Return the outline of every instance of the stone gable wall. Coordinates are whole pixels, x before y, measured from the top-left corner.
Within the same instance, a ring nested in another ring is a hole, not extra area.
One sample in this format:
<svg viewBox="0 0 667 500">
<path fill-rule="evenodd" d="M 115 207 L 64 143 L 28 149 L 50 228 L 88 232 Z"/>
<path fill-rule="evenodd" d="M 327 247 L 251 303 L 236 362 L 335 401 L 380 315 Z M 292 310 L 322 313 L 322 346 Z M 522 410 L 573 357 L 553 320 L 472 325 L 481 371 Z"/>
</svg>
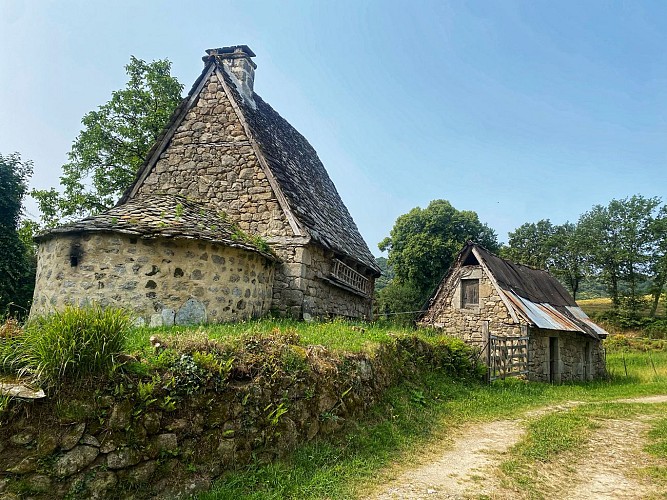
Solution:
<svg viewBox="0 0 667 500">
<path fill-rule="evenodd" d="M 493 285 L 490 279 L 480 266 L 464 266 L 454 271 L 445 285 L 444 289 L 421 322 L 422 326 L 429 326 L 441 329 L 449 335 L 458 337 L 469 343 L 482 346 L 487 342 L 483 334 L 484 328 L 484 322 L 488 321 L 488 330 L 490 334 L 501 336 L 520 336 L 520 326 L 513 322 L 500 296 Z M 479 279 L 479 305 L 475 307 L 461 307 L 461 279 Z"/>
<path fill-rule="evenodd" d="M 222 245 L 191 240 L 143 239 L 115 233 L 90 233 L 82 235 L 61 235 L 39 244 L 36 285 L 31 314 L 41 314 L 70 305 L 81 305 L 94 301 L 103 306 L 117 306 L 131 309 L 140 323 L 155 326 L 177 324 L 230 321 L 262 316 L 270 310 L 274 272 L 273 263 L 255 252 Z M 78 266 L 71 267 L 70 256 L 74 244 L 80 244 Z"/>
<path fill-rule="evenodd" d="M 183 120 L 170 143 L 140 188 L 139 193 L 165 192 L 169 194 L 183 195 L 195 200 L 210 204 L 223 211 L 245 232 L 265 238 L 283 262 L 277 266 L 272 308 L 283 315 L 301 319 L 304 312 L 313 316 L 337 315 L 358 318 L 369 318 L 371 313 L 370 301 L 317 279 L 317 275 L 328 275 L 331 265 L 330 260 L 318 246 L 291 242 L 293 234 L 286 217 L 260 165 L 244 129 L 216 75 L 212 74 L 196 103 Z"/>
<path fill-rule="evenodd" d="M 293 234 L 285 215 L 260 165 L 244 129 L 216 75 L 212 74 L 205 85 L 196 103 L 187 114 L 175 133 L 170 143 L 140 188 L 139 193 L 165 192 L 170 194 L 187 196 L 192 199 L 213 205 L 226 213 L 243 231 L 266 238 L 272 236 L 288 236 Z"/>
</svg>

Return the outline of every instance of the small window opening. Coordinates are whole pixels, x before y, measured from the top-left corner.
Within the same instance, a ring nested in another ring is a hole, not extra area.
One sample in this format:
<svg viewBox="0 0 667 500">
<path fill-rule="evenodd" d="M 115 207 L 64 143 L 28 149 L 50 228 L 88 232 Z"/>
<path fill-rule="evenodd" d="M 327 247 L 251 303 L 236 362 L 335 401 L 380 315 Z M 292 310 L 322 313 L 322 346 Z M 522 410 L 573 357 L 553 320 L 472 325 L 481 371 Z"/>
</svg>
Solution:
<svg viewBox="0 0 667 500">
<path fill-rule="evenodd" d="M 462 307 L 479 306 L 479 279 L 461 279 L 461 287 Z"/>
<path fill-rule="evenodd" d="M 71 267 L 77 267 L 78 265 L 78 255 L 74 254 L 71 254 L 70 257 L 70 263 Z"/>
</svg>

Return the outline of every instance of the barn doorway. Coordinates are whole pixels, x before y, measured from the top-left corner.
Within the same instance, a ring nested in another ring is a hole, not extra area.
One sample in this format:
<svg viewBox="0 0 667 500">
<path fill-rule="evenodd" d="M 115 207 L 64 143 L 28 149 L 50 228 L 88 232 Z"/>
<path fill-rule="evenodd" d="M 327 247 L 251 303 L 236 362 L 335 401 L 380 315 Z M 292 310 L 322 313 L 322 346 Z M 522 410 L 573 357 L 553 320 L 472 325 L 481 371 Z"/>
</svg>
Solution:
<svg viewBox="0 0 667 500">
<path fill-rule="evenodd" d="M 559 358 L 558 337 L 549 337 L 549 382 L 553 383 L 560 382 L 560 375 L 558 369 L 559 362 Z"/>
</svg>

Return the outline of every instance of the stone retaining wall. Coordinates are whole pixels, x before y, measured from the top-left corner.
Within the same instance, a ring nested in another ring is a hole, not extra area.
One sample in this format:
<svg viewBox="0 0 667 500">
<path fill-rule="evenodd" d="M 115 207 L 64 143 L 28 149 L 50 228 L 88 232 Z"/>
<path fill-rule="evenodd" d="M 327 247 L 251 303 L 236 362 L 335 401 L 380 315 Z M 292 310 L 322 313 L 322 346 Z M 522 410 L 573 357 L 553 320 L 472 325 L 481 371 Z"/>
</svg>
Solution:
<svg viewBox="0 0 667 500">
<path fill-rule="evenodd" d="M 274 274 L 273 263 L 258 253 L 218 244 L 185 239 L 144 239 L 116 233 L 87 233 L 82 235 L 60 235 L 39 244 L 36 285 L 31 314 L 41 314 L 70 305 L 80 306 L 91 302 L 125 308 L 133 312 L 139 323 L 154 326 L 229 321 L 259 317 L 270 310 Z M 74 250 L 76 254 L 76 266 L 70 258 Z"/>
<path fill-rule="evenodd" d="M 444 344 L 430 344 L 413 337 L 401 338 L 382 346 L 372 354 L 352 354 L 334 355 L 321 346 L 301 347 L 288 337 L 249 338 L 241 350 L 233 353 L 234 363 L 229 372 L 211 374 L 184 348 L 163 373 L 149 375 L 139 380 L 123 370 L 115 370 L 116 378 L 92 391 L 56 395 L 56 399 L 15 408 L 14 416 L 0 426 L 0 498 L 17 500 L 20 494 L 34 499 L 71 498 L 172 498 L 208 489 L 212 480 L 228 468 L 246 464 L 252 460 L 267 461 L 275 459 L 302 442 L 333 433 L 375 403 L 389 386 L 424 371 L 440 370 L 453 376 L 470 375 L 469 352 L 459 347 L 452 351 Z"/>
</svg>

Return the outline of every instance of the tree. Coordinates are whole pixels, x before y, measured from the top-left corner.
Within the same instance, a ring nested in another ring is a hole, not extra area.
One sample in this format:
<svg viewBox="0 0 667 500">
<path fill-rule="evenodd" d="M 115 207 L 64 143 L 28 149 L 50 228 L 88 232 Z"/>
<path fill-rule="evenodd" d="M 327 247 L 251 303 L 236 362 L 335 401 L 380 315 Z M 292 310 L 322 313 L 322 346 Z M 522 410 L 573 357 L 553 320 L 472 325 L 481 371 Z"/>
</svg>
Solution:
<svg viewBox="0 0 667 500">
<path fill-rule="evenodd" d="M 646 279 L 651 266 L 652 257 L 655 247 L 655 236 L 654 232 L 656 215 L 660 204 L 660 198 L 645 198 L 639 194 L 620 200 L 613 200 L 605 207 L 598 205 L 580 217 L 578 224 L 581 230 L 582 243 L 587 249 L 592 265 L 599 270 L 611 296 L 613 307 L 618 310 L 623 305 L 631 314 L 635 314 L 642 301 L 638 285 Z"/>
<path fill-rule="evenodd" d="M 582 242 L 581 231 L 578 225 L 567 222 L 562 225 L 554 226 L 554 231 L 550 241 L 552 254 L 547 269 L 559 279 L 571 293 L 574 300 L 576 299 L 579 288 L 582 282 L 590 273 L 590 268 L 585 249 Z"/>
<path fill-rule="evenodd" d="M 525 223 L 514 231 L 509 233 L 509 239 L 508 246 L 502 249 L 502 256 L 513 261 L 540 269 L 546 269 L 560 280 L 569 290 L 575 300 L 581 282 L 586 275 L 587 267 L 586 254 L 581 243 L 580 232 L 577 225 L 567 222 L 562 225 L 554 225 L 547 219 L 532 223 Z"/>
<path fill-rule="evenodd" d="M 466 241 L 472 240 L 492 251 L 497 251 L 499 247 L 495 232 L 485 224 L 481 223 L 475 211 L 457 211 L 447 200 L 433 200 L 425 210 L 417 207 L 397 219 L 388 237 L 378 244 L 381 251 L 388 250 L 388 264 L 394 269 L 395 277 L 391 286 L 406 286 L 420 298 L 414 302 L 423 303 L 441 280 Z"/>
<path fill-rule="evenodd" d="M 138 168 L 143 164 L 152 145 L 167 123 L 173 111 L 180 102 L 183 86 L 170 74 L 171 64 L 168 60 L 158 60 L 148 63 L 132 56 L 129 64 L 125 67 L 129 80 L 124 89 L 113 92 L 110 100 L 95 111 L 88 112 L 82 119 L 83 129 L 74 142 L 68 155 L 69 161 L 63 166 L 60 182 L 65 194 L 60 194 L 56 189 L 44 190 L 34 190 L 31 194 L 38 202 L 44 223 L 54 226 L 60 219 L 72 216 L 80 217 L 96 213 L 112 206 L 134 179 Z"/>
<path fill-rule="evenodd" d="M 667 284 L 667 205 L 663 205 L 660 209 L 651 226 L 652 239 L 654 243 L 650 260 L 649 271 L 651 278 L 651 282 L 649 290 L 652 296 L 650 316 L 655 318 L 660 298 Z"/>
<path fill-rule="evenodd" d="M 394 273 L 392 267 L 388 263 L 387 258 L 383 257 L 376 257 L 376 262 L 382 273 L 382 275 L 375 280 L 375 292 L 379 293 L 388 285 L 394 277 Z"/>
<path fill-rule="evenodd" d="M 35 271 L 34 253 L 31 247 L 26 247 L 21 238 L 19 231 L 21 220 L 23 198 L 27 192 L 29 179 L 33 171 L 32 161 L 23 161 L 17 152 L 8 156 L 0 155 L 0 315 L 7 314 L 13 314 L 24 315 L 28 311 L 34 287 Z"/>
<path fill-rule="evenodd" d="M 413 287 L 411 284 L 400 283 L 393 279 L 390 283 L 379 292 L 377 302 L 379 316 L 387 316 L 392 322 L 403 325 L 413 324 L 421 307 L 425 301 L 422 292 Z"/>
<path fill-rule="evenodd" d="M 546 220 L 541 220 L 536 223 L 525 223 L 514 231 L 509 233 L 508 246 L 503 248 L 502 256 L 512 261 L 540 269 L 547 269 L 552 255 L 552 238 L 557 230 L 547 218 Z"/>
</svg>

